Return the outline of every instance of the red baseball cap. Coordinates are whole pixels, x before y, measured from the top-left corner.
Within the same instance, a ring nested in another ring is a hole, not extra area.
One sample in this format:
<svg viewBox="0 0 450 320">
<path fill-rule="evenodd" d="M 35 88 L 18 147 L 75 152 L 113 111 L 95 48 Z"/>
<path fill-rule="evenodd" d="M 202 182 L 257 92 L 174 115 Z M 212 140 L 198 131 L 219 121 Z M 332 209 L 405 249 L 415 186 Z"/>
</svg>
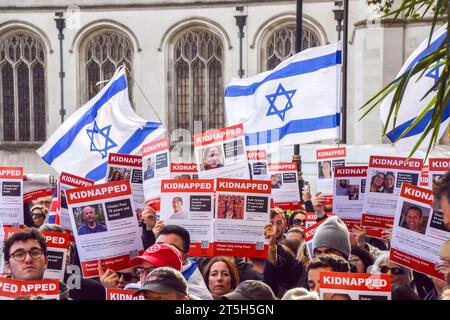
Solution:
<svg viewBox="0 0 450 320">
<path fill-rule="evenodd" d="M 154 244 L 145 250 L 145 252 L 140 256 L 135 257 L 130 260 L 130 267 L 134 267 L 142 264 L 143 261 L 147 261 L 156 267 L 171 267 L 181 272 L 182 268 L 182 258 L 181 254 L 174 246 L 165 244 Z"/>
</svg>

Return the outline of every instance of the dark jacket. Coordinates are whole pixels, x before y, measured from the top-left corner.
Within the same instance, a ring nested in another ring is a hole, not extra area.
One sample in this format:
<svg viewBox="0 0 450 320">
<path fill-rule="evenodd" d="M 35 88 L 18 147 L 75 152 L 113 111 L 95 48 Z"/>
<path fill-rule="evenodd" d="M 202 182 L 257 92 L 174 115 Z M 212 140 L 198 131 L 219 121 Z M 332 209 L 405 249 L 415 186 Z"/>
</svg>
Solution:
<svg viewBox="0 0 450 320">
<path fill-rule="evenodd" d="M 145 224 L 143 224 L 142 229 L 142 236 L 141 236 L 144 249 L 145 250 L 152 245 L 155 244 L 156 238 L 153 232 L 154 231 L 148 231 L 146 228 Z"/>
<path fill-rule="evenodd" d="M 313 204 L 311 200 L 309 200 L 304 202 L 304 207 L 306 212 L 315 212 Z"/>
<path fill-rule="evenodd" d="M 98 281 L 93 279 L 85 279 L 78 274 L 66 273 L 64 277 L 64 282 L 67 288 L 71 290 L 68 293 L 70 299 L 77 300 L 106 300 L 106 293 L 105 289 L 102 284 Z"/>
<path fill-rule="evenodd" d="M 240 283 L 241 282 L 248 280 L 257 280 L 261 281 L 263 278 L 261 274 L 253 268 L 253 264 L 251 262 L 247 262 L 241 257 L 236 256 L 234 259 L 238 270 Z"/>
<path fill-rule="evenodd" d="M 298 287 L 303 287 L 307 289 L 307 275 L 304 264 L 296 259 L 280 245 L 277 245 L 277 265 L 275 266 L 267 261 L 265 261 L 263 277 L 263 281 L 271 287 L 275 294 L 280 298 L 287 290 Z"/>
</svg>

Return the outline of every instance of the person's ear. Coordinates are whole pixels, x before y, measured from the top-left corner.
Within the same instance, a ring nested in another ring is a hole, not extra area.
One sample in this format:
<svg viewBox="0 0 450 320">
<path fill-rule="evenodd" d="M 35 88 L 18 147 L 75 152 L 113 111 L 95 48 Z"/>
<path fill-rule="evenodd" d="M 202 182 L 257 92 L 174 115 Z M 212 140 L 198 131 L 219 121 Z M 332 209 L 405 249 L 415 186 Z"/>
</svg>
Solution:
<svg viewBox="0 0 450 320">
<path fill-rule="evenodd" d="M 45 256 L 45 262 L 44 263 L 45 269 L 47 269 L 48 263 L 48 256 Z"/>
</svg>

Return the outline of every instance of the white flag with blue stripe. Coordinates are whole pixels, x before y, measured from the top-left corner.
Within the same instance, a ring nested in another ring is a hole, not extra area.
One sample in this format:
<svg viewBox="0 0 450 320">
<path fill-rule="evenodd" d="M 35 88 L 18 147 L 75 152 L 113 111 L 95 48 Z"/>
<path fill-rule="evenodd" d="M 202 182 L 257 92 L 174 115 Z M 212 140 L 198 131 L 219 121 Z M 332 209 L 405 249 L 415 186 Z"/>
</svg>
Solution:
<svg viewBox="0 0 450 320">
<path fill-rule="evenodd" d="M 338 138 L 340 118 L 339 109 L 341 62 L 341 56 L 340 43 L 325 46 L 312 48 L 294 55 L 277 66 L 274 70 L 265 72 L 249 78 L 232 81 L 226 89 L 225 94 L 226 122 L 228 126 L 243 123 L 246 136 L 246 143 L 249 149 L 266 148 L 270 153 L 285 145 L 299 144 Z"/>
<path fill-rule="evenodd" d="M 97 181 L 102 180 L 106 176 L 108 153 L 134 154 L 138 152 L 143 144 L 160 137 L 164 134 L 164 129 L 159 122 L 148 122 L 137 115 L 132 108 L 128 96 L 128 86 L 124 67 L 120 67 L 107 85 L 92 99 L 69 117 L 56 131 L 37 152 L 41 157 L 59 173 L 63 171 Z"/>
<path fill-rule="evenodd" d="M 397 118 L 395 128 L 392 129 L 393 117 L 391 117 L 387 130 L 387 137 L 394 143 L 422 112 L 437 93 L 437 89 L 422 100 L 425 95 L 432 87 L 437 82 L 445 64 L 440 64 L 431 69 L 426 71 L 422 77 L 420 72 L 412 77 L 410 79 L 402 99 L 401 104 Z M 422 42 L 420 46 L 413 52 L 407 60 L 398 74 L 397 77 L 409 71 L 423 58 L 438 48 L 446 38 L 446 24 L 433 34 L 430 45 L 428 47 L 428 38 Z M 416 144 L 424 131 L 430 122 L 432 116 L 433 108 L 431 108 L 421 120 L 401 139 L 395 143 L 396 150 L 400 152 L 410 151 Z M 393 91 L 380 103 L 380 118 L 385 125 L 394 93 Z M 449 118 L 450 104 L 448 104 L 442 118 L 439 133 L 439 138 L 445 133 L 449 124 Z M 431 137 L 431 131 L 420 145 L 419 150 L 428 148 Z"/>
</svg>

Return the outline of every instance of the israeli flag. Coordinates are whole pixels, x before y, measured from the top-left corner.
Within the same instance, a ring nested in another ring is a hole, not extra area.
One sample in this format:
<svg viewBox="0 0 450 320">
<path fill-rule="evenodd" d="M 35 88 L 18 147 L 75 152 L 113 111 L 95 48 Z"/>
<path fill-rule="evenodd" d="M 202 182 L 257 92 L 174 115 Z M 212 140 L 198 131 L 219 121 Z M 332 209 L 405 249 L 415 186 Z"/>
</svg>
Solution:
<svg viewBox="0 0 450 320">
<path fill-rule="evenodd" d="M 246 79 L 233 80 L 226 89 L 225 96 L 226 122 L 228 126 L 243 123 L 246 136 L 246 142 L 248 149 L 265 148 L 270 153 L 285 145 L 308 143 L 328 139 L 338 138 L 339 134 L 340 115 L 339 111 L 341 63 L 341 56 L 340 43 L 336 43 L 325 46 L 312 48 L 294 55 L 277 66 L 274 70 L 265 72 Z"/>
<path fill-rule="evenodd" d="M 410 78 L 409 82 L 405 91 L 398 114 L 395 128 L 391 128 L 394 120 L 392 115 L 388 127 L 387 137 L 394 143 L 402 134 L 424 110 L 436 94 L 437 89 L 422 100 L 425 95 L 438 80 L 446 64 L 440 64 L 425 72 L 421 78 L 419 73 Z M 438 48 L 446 38 L 446 24 L 433 34 L 430 45 L 428 47 L 428 38 L 422 42 L 420 46 L 413 52 L 407 60 L 398 74 L 397 77 L 409 71 L 423 58 Z M 411 151 L 412 147 L 417 143 L 430 121 L 433 113 L 432 107 L 421 120 L 401 139 L 395 143 L 396 150 L 399 152 Z M 394 90 L 380 103 L 380 115 L 381 121 L 385 124 L 388 117 L 390 107 L 394 94 Z M 448 104 L 446 108 L 440 125 L 439 138 L 445 133 L 449 124 L 449 117 L 450 105 Z M 419 150 L 427 148 L 431 139 L 431 131 L 420 145 Z"/>
<path fill-rule="evenodd" d="M 106 176 L 108 153 L 134 154 L 140 151 L 143 144 L 160 137 L 164 134 L 164 130 L 159 122 L 148 122 L 137 115 L 132 108 L 128 96 L 128 89 L 125 68 L 121 66 L 107 85 L 92 99 L 69 117 L 56 131 L 37 152 L 41 157 L 59 173 L 64 171 L 96 181 L 103 180 Z"/>
</svg>

